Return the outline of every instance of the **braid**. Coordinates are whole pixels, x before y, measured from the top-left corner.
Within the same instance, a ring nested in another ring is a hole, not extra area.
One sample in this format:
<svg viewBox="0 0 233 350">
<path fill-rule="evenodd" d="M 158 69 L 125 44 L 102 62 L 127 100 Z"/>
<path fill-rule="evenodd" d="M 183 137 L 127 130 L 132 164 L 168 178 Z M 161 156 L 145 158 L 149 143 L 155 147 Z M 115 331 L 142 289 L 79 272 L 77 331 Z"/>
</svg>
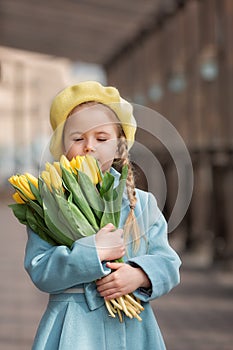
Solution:
<svg viewBox="0 0 233 350">
<path fill-rule="evenodd" d="M 134 176 L 132 165 L 129 158 L 127 143 L 126 137 L 122 135 L 119 139 L 118 149 L 119 157 L 117 161 L 117 166 L 120 166 L 121 169 L 123 165 L 128 165 L 128 175 L 126 181 L 126 187 L 129 200 L 130 204 L 130 211 L 125 223 L 124 228 L 124 234 L 125 242 L 129 241 L 130 235 L 133 240 L 133 249 L 135 253 L 138 249 L 140 244 L 140 233 L 139 229 L 134 212 L 137 200 L 136 196 Z"/>
<path fill-rule="evenodd" d="M 121 167 L 125 165 L 129 166 L 128 167 L 128 175 L 126 180 L 126 184 L 127 192 L 130 203 L 130 207 L 133 209 L 135 208 L 137 200 L 136 195 L 134 177 L 132 165 L 129 159 L 128 155 L 127 144 L 126 140 L 124 136 L 121 136 L 119 142 L 118 151 L 121 156 L 120 160 L 121 164 Z"/>
</svg>

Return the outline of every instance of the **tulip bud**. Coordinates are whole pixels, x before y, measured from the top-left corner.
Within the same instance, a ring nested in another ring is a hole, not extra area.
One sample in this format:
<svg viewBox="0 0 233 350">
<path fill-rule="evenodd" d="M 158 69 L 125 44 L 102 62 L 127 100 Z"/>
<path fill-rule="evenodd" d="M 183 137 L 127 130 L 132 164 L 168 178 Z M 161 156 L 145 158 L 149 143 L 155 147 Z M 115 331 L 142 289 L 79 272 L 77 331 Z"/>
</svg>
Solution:
<svg viewBox="0 0 233 350">
<path fill-rule="evenodd" d="M 38 179 L 32 175 L 28 173 L 25 173 L 25 175 L 28 181 L 29 180 L 38 190 Z"/>
<path fill-rule="evenodd" d="M 18 192 L 15 192 L 12 196 L 12 197 L 15 201 L 16 203 L 20 204 L 24 204 L 26 200 L 25 198 L 25 201 L 23 200 L 21 196 L 20 196 Z"/>
<path fill-rule="evenodd" d="M 61 169 L 60 164 L 59 162 L 54 162 L 53 165 L 57 171 L 60 176 L 61 177 L 62 177 L 62 173 Z"/>
<path fill-rule="evenodd" d="M 85 156 L 85 158 L 80 169 L 82 171 L 87 174 L 90 178 L 93 184 L 97 184 L 99 182 L 100 174 L 99 168 L 98 168 L 96 159 L 94 157 L 90 156 Z"/>
<path fill-rule="evenodd" d="M 36 199 L 32 192 L 31 191 L 30 186 L 28 182 L 27 177 L 24 175 L 22 175 L 18 177 L 18 186 L 22 191 L 25 195 L 27 197 L 31 199 L 31 200 L 35 200 Z"/>
<path fill-rule="evenodd" d="M 12 175 L 14 176 L 12 176 L 7 180 L 14 186 L 16 186 L 18 177 L 17 175 Z"/>
<path fill-rule="evenodd" d="M 48 162 L 46 162 L 45 165 L 45 169 L 48 173 L 49 171 L 49 170 L 51 166 L 52 165 Z"/>
<path fill-rule="evenodd" d="M 41 173 L 41 177 L 49 189 L 51 193 L 52 192 L 51 181 L 50 174 L 49 172 L 45 170 L 46 171 L 42 171 Z"/>
<path fill-rule="evenodd" d="M 70 162 L 70 166 L 74 169 L 76 168 L 76 160 L 77 159 L 73 158 L 72 159 Z"/>
<path fill-rule="evenodd" d="M 71 158 L 73 159 L 70 161 L 70 165 L 72 169 L 72 170 L 76 175 L 77 173 L 76 167 L 77 169 L 76 163 L 76 159 L 75 158 Z"/>
<path fill-rule="evenodd" d="M 76 164 L 76 168 L 81 170 L 84 159 L 85 161 L 85 156 L 76 156 L 75 160 Z"/>
<path fill-rule="evenodd" d="M 63 167 L 64 168 L 68 170 L 69 171 L 71 171 L 71 166 L 69 161 L 66 157 L 65 155 L 62 155 L 60 159 L 60 163 Z"/>
<path fill-rule="evenodd" d="M 60 190 L 62 187 L 62 180 L 60 176 L 54 166 L 50 165 L 52 166 L 50 167 L 49 171 L 51 182 L 52 187 L 58 190 Z"/>
</svg>

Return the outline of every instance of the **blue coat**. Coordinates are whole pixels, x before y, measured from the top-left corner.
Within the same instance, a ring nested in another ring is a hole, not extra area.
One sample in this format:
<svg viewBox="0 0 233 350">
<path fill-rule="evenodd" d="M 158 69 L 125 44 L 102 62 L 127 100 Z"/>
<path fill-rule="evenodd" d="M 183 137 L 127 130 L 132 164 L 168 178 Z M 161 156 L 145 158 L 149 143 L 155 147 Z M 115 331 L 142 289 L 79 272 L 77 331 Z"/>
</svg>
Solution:
<svg viewBox="0 0 233 350">
<path fill-rule="evenodd" d="M 131 242 L 128 246 L 128 254 L 124 257 L 125 263 L 135 264 L 141 267 L 150 279 L 152 288 L 148 289 L 140 288 L 133 293 L 142 301 L 145 310 L 140 314 L 142 322 L 124 316 L 124 322 L 120 323 L 118 319 L 109 316 L 103 299 L 98 292 L 94 281 L 109 274 L 110 270 L 99 260 L 95 245 L 95 236 L 84 237 L 75 242 L 71 249 L 64 246 L 52 246 L 41 239 L 29 229 L 25 257 L 25 267 L 35 285 L 42 291 L 49 293 L 49 303 L 40 323 L 34 342 L 33 350 L 153 350 L 162 350 L 166 348 L 149 301 L 167 293 L 179 283 L 179 274 L 180 260 L 177 254 L 170 246 L 167 239 L 167 224 L 157 205 L 154 195 L 140 190 L 136 190 L 138 200 L 135 212 L 142 233 L 140 249 L 135 256 L 132 251 Z M 125 193 L 122 204 L 121 220 L 120 224 L 122 228 L 129 211 L 129 202 Z M 84 287 L 84 293 L 64 293 L 65 289 Z M 119 178 L 119 174 L 113 170 L 117 182 Z"/>
</svg>

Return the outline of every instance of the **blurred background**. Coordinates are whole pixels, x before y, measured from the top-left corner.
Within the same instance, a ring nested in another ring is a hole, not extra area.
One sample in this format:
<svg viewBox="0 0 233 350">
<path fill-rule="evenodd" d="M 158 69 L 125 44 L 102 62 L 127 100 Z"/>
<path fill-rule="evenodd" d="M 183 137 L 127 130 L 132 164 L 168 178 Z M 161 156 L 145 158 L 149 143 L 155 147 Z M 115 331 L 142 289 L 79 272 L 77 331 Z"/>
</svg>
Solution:
<svg viewBox="0 0 233 350">
<path fill-rule="evenodd" d="M 30 349 L 36 328 L 47 301 L 47 296 L 35 289 L 22 267 L 26 240 L 25 228 L 17 222 L 7 205 L 12 202 L 8 177 L 15 173 L 29 172 L 37 174 L 42 155 L 49 142 L 51 131 L 48 119 L 51 100 L 65 86 L 88 79 L 115 86 L 120 90 L 122 96 L 133 103 L 155 110 L 168 119 L 183 138 L 191 157 L 194 175 L 194 186 L 192 200 L 184 218 L 178 227 L 169 234 L 170 242 L 182 257 L 181 285 L 168 295 L 152 303 L 169 350 L 228 350 L 232 349 L 233 293 L 233 155 L 233 0 L 52 0 L 48 1 L 12 0 L 0 0 L 0 212 L 1 228 L 0 263 L 0 350 Z M 137 130 L 137 141 L 146 145 L 159 161 L 165 175 L 167 192 L 164 214 L 169 220 L 176 199 L 178 186 L 176 168 L 166 148 L 141 130 Z M 138 187 L 147 189 L 147 183 L 141 168 L 137 180 Z"/>
</svg>

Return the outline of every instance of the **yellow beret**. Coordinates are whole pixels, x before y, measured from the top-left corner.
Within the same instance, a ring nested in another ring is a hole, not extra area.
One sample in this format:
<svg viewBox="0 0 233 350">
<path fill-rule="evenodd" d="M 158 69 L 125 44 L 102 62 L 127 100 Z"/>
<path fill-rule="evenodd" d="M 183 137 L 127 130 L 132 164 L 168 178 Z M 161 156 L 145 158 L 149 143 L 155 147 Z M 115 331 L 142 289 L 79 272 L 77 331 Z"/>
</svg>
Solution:
<svg viewBox="0 0 233 350">
<path fill-rule="evenodd" d="M 66 88 L 57 95 L 52 102 L 50 110 L 50 122 L 54 132 L 51 140 L 50 147 L 51 153 L 55 159 L 59 159 L 63 152 L 62 137 L 64 124 L 71 111 L 77 106 L 85 102 L 94 101 L 104 104 L 113 110 L 120 121 L 128 143 L 128 149 L 133 145 L 136 129 L 136 122 L 133 113 L 132 105 L 121 97 L 117 89 L 111 86 L 105 87 L 95 81 L 86 81 Z"/>
</svg>

